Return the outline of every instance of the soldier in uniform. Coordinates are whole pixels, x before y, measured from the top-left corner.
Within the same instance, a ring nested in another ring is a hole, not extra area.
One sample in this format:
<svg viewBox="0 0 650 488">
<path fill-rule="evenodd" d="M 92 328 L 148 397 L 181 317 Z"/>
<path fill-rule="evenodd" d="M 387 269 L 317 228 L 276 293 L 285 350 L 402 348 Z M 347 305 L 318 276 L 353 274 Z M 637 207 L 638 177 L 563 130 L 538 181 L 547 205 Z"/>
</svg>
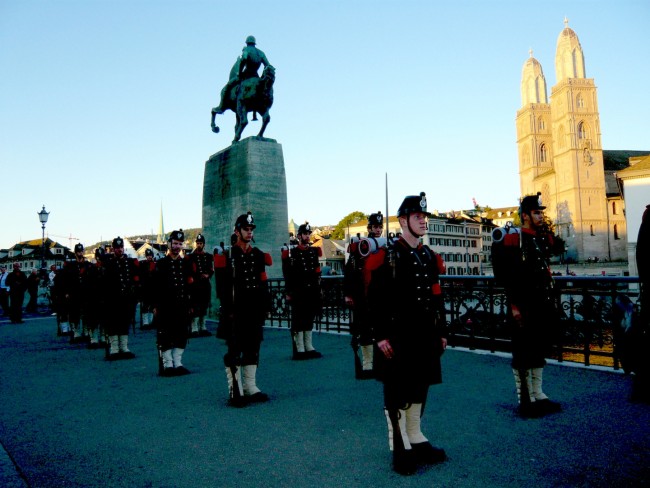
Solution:
<svg viewBox="0 0 650 488">
<path fill-rule="evenodd" d="M 205 238 L 202 234 L 198 234 L 196 239 L 194 251 L 186 256 L 193 279 L 192 289 L 191 291 L 193 315 L 192 319 L 191 332 L 192 337 L 202 337 L 211 336 L 211 334 L 206 328 L 205 319 L 211 298 L 211 285 L 210 281 L 214 273 L 214 264 L 213 256 L 205 252 Z"/>
<path fill-rule="evenodd" d="M 153 308 L 154 292 L 153 277 L 156 267 L 156 263 L 153 258 L 153 251 L 149 248 L 145 250 L 145 259 L 139 263 L 140 281 L 139 279 L 140 293 L 140 302 L 142 318 L 141 329 L 147 329 L 152 327 L 153 317 Z"/>
<path fill-rule="evenodd" d="M 87 274 L 91 264 L 84 256 L 84 247 L 81 243 L 77 243 L 74 248 L 75 259 L 64 264 L 63 273 L 64 299 L 67 307 L 69 324 L 72 334 L 70 340 L 71 344 L 84 342 L 88 339 L 87 334 L 82 327 L 85 326 L 85 320 L 82 326 L 82 322 L 84 299 L 84 290 L 86 283 Z"/>
<path fill-rule="evenodd" d="M 293 359 L 298 360 L 319 358 L 323 356 L 313 346 L 312 331 L 315 318 L 320 313 L 321 301 L 321 292 L 320 281 L 321 273 L 319 259 L 322 255 L 322 248 L 311 248 L 311 227 L 307 221 L 299 227 L 297 233 L 298 245 L 282 251 L 282 268 L 286 286 L 286 298 L 291 307 L 291 329 L 293 341 Z"/>
<path fill-rule="evenodd" d="M 187 262 L 180 256 L 184 240 L 184 234 L 182 230 L 175 231 L 170 234 L 169 241 L 169 252 L 165 257 L 157 261 L 154 279 L 155 288 L 154 299 L 154 312 L 158 329 L 158 345 L 161 352 L 163 369 L 161 376 L 177 376 L 189 374 L 189 370 L 182 365 L 182 357 L 188 341 L 188 331 L 191 319 L 190 294 L 193 278 Z"/>
<path fill-rule="evenodd" d="M 138 260 L 130 258 L 124 253 L 124 240 L 119 236 L 112 241 L 112 254 L 106 257 L 106 301 L 107 319 L 106 330 L 109 342 L 108 360 L 131 359 L 136 356 L 128 349 L 128 337 L 129 329 L 133 321 L 137 302 L 136 293 L 136 287 L 139 280 Z"/>
<path fill-rule="evenodd" d="M 352 339 L 351 343 L 355 358 L 355 378 L 360 379 L 368 379 L 373 377 L 373 347 L 374 343 L 372 325 L 369 316 L 367 300 L 367 288 L 372 270 L 366 264 L 366 258 L 360 252 L 357 242 L 352 242 L 349 247 L 349 257 L 344 267 L 344 295 L 346 305 L 352 309 L 352 317 L 350 328 Z M 368 237 L 373 238 L 380 238 L 383 232 L 383 214 L 379 211 L 369 215 L 367 227 Z M 361 353 L 361 359 L 359 359 L 359 349 Z"/>
<path fill-rule="evenodd" d="M 522 225 L 520 232 L 508 232 L 500 242 L 494 242 L 492 248 L 492 258 L 495 277 L 500 285 L 504 287 L 508 302 L 508 312 L 512 329 L 512 366 L 519 402 L 519 414 L 525 417 L 534 417 L 560 411 L 562 407 L 558 403 L 551 401 L 542 389 L 542 376 L 546 356 L 550 350 L 553 333 L 557 326 L 559 319 L 555 297 L 554 284 L 548 260 L 552 236 L 544 232 L 544 208 L 538 195 L 525 196 L 521 201 L 519 212 Z"/>
<path fill-rule="evenodd" d="M 270 297 L 267 285 L 266 267 L 272 264 L 270 255 L 251 245 L 255 227 L 253 215 L 249 212 L 236 218 L 235 229 L 236 241 L 228 254 L 214 254 L 217 295 L 223 310 L 223 318 L 227 323 L 224 333 L 228 350 L 224 357 L 224 361 L 230 394 L 229 406 L 241 407 L 249 403 L 269 401 L 269 397 L 256 386 L 256 374 L 259 361 L 260 344 L 263 339 L 263 326 L 270 307 Z"/>
<path fill-rule="evenodd" d="M 428 213 L 425 192 L 417 196 L 407 196 L 399 207 L 397 214 L 402 231 L 400 238 L 391 246 L 369 256 L 366 266 L 373 268 L 368 289 L 369 314 L 375 329 L 377 352 L 374 363 L 376 378 L 383 383 L 385 412 L 389 426 L 389 439 L 393 452 L 393 470 L 404 475 L 414 473 L 418 464 L 431 464 L 444 461 L 446 457 L 444 450 L 432 446 L 421 430 L 421 421 L 430 385 L 442 382 L 440 358 L 446 347 L 444 305 L 438 276 L 446 271 L 442 259 L 427 246 L 420 243 L 420 238 L 426 234 Z"/>
<path fill-rule="evenodd" d="M 106 309 L 105 308 L 105 268 L 103 263 L 105 256 L 105 249 L 101 246 L 94 250 L 95 259 L 95 263 L 88 268 L 83 292 L 84 294 L 84 316 L 83 320 L 89 334 L 90 340 L 88 347 L 90 349 L 99 349 L 105 346 L 103 334 L 103 324 L 105 320 Z"/>
</svg>

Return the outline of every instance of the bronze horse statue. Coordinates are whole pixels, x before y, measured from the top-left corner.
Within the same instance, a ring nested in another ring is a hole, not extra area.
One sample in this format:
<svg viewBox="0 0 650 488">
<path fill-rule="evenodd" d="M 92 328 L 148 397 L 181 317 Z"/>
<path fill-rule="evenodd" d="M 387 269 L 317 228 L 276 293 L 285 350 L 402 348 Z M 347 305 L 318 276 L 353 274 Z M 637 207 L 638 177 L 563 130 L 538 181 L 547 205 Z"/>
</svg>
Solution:
<svg viewBox="0 0 650 488">
<path fill-rule="evenodd" d="M 261 78 L 254 77 L 243 80 L 235 84 L 230 82 L 222 89 L 222 101 L 220 105 L 212 109 L 211 127 L 213 132 L 218 133 L 220 128 L 215 125 L 215 115 L 223 113 L 227 110 L 232 110 L 236 115 L 235 136 L 233 143 L 239 141 L 242 133 L 248 122 L 248 113 L 253 112 L 261 115 L 263 123 L 257 136 L 262 137 L 270 119 L 269 111 L 273 103 L 273 86 L 275 79 L 275 68 L 269 65 L 264 68 Z M 231 80 L 233 80 L 233 73 L 238 71 L 239 59 L 231 71 Z"/>
</svg>

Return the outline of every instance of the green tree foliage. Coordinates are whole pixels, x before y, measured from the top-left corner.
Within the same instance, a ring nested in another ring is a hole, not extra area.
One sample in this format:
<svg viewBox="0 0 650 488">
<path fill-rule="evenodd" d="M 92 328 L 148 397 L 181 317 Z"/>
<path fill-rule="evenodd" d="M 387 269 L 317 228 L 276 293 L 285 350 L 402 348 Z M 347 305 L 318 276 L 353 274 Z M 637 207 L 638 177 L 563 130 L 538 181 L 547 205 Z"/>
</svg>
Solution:
<svg viewBox="0 0 650 488">
<path fill-rule="evenodd" d="M 337 225 L 334 229 L 331 235 L 331 239 L 344 239 L 348 226 L 355 224 L 360 221 L 368 218 L 369 216 L 360 211 L 354 211 L 343 218 Z"/>
</svg>

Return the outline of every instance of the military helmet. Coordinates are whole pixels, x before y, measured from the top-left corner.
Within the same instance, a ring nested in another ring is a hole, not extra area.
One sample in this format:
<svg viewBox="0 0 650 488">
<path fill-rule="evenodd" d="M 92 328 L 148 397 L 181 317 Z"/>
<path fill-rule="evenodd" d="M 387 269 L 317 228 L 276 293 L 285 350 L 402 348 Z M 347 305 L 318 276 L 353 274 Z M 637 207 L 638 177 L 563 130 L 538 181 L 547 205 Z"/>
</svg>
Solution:
<svg viewBox="0 0 650 488">
<path fill-rule="evenodd" d="M 298 232 L 298 234 L 308 233 L 311 234 L 312 230 L 310 224 L 307 222 L 303 223 L 305 224 L 300 225 L 297 232 Z"/>
<path fill-rule="evenodd" d="M 544 210 L 546 207 L 542 205 L 541 192 L 537 192 L 537 195 L 529 195 L 522 198 L 520 205 L 519 212 L 520 216 L 524 213 L 528 213 L 533 210 Z"/>
<path fill-rule="evenodd" d="M 412 213 L 420 212 L 430 216 L 430 214 L 427 210 L 427 203 L 426 196 L 425 192 L 420 192 L 419 196 L 415 195 L 408 196 L 404 199 L 397 212 L 397 217 L 406 216 Z"/>
<path fill-rule="evenodd" d="M 94 252 L 95 258 L 100 259 L 101 259 L 105 256 L 106 252 L 105 248 L 101 246 L 97 248 L 96 248 Z"/>
<path fill-rule="evenodd" d="M 246 44 L 249 45 L 254 45 L 256 44 L 256 40 L 254 36 L 251 35 L 246 38 Z"/>
<path fill-rule="evenodd" d="M 149 248 L 148 247 L 145 251 L 145 256 L 152 256 L 153 258 L 153 250 Z"/>
<path fill-rule="evenodd" d="M 373 226 L 383 226 L 383 216 L 380 210 L 376 213 L 373 213 L 369 215 L 368 222 L 368 227 Z"/>
<path fill-rule="evenodd" d="M 82 252 L 84 251 L 84 247 L 83 244 L 79 243 L 77 243 L 74 248 L 74 252 Z"/>
<path fill-rule="evenodd" d="M 122 238 L 118 236 L 119 237 L 114 238 L 112 242 L 112 248 L 120 247 L 124 247 L 124 242 Z"/>
<path fill-rule="evenodd" d="M 240 230 L 244 227 L 252 227 L 254 230 L 256 227 L 252 213 L 248 210 L 247 214 L 243 214 L 239 216 L 236 220 L 235 225 L 235 230 Z"/>
<path fill-rule="evenodd" d="M 198 234 L 196 238 L 195 242 L 201 242 L 205 244 L 206 241 L 204 235 L 200 234 Z"/>
<path fill-rule="evenodd" d="M 169 237 L 169 241 L 174 240 L 180 241 L 184 241 L 184 233 L 182 229 L 178 229 L 180 230 L 175 230 L 171 232 Z"/>
</svg>

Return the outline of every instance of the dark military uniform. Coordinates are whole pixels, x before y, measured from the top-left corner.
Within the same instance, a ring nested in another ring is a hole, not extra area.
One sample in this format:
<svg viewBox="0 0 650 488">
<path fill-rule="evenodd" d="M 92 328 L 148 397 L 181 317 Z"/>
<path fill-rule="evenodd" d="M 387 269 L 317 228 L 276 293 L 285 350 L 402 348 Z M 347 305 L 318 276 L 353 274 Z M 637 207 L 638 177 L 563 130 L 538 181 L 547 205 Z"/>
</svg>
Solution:
<svg viewBox="0 0 650 488">
<path fill-rule="evenodd" d="M 107 318 L 106 329 L 110 346 L 108 359 L 129 359 L 136 356 L 128 350 L 128 337 L 129 329 L 133 322 L 137 303 L 136 288 L 139 279 L 138 260 L 131 258 L 124 254 L 120 256 L 112 254 L 106 257 L 106 302 Z M 113 248 L 124 245 L 121 237 L 113 240 Z"/>
<path fill-rule="evenodd" d="M 282 252 L 282 266 L 286 287 L 286 295 L 290 297 L 291 313 L 291 330 L 294 341 L 294 359 L 304 359 L 322 357 L 313 347 L 311 338 L 314 321 L 320 312 L 321 305 L 320 268 L 319 259 L 322 255 L 322 249 L 300 244 Z"/>
<path fill-rule="evenodd" d="M 63 276 L 64 296 L 68 313 L 68 319 L 72 332 L 71 343 L 78 343 L 86 340 L 87 336 L 82 328 L 82 318 L 84 314 L 84 290 L 86 283 L 88 272 L 92 264 L 84 258 L 81 262 L 76 259 L 72 261 L 66 261 L 63 268 Z M 76 253 L 79 249 L 83 250 L 83 246 L 78 249 L 79 243 L 75 248 Z M 83 327 L 85 327 L 85 318 L 84 323 Z"/>
<path fill-rule="evenodd" d="M 270 299 L 265 268 L 272 264 L 271 256 L 252 246 L 244 248 L 239 245 L 233 245 L 228 254 L 214 254 L 216 286 L 217 295 L 222 307 L 222 319 L 228 322 L 220 325 L 226 340 L 228 350 L 224 357 L 224 363 L 230 391 L 230 403 L 235 406 L 243 406 L 246 402 L 267 401 L 269 397 L 256 387 L 255 377 L 259 359 L 260 348 L 263 337 L 263 326 L 270 307 Z M 251 213 L 238 217 L 236 226 L 254 227 Z M 241 368 L 244 373 L 243 390 L 241 382 Z"/>
<path fill-rule="evenodd" d="M 191 291 L 193 315 L 192 322 L 192 336 L 211 336 L 210 332 L 206 330 L 205 318 L 211 299 L 211 279 L 214 273 L 214 261 L 213 256 L 202 250 L 196 249 L 186 257 L 193 282 Z M 205 243 L 203 236 L 199 234 L 196 241 Z"/>
<path fill-rule="evenodd" d="M 404 409 L 407 404 L 425 402 L 429 386 L 442 382 L 440 357 L 442 353 L 441 338 L 445 337 L 444 306 L 438 277 L 444 270 L 442 259 L 424 244 L 413 250 L 403 239 L 399 239 L 391 250 L 384 249 L 368 257 L 370 266 L 375 267 L 375 261 L 382 261 L 381 265 L 373 272 L 368 291 L 371 314 L 377 342 L 388 339 L 395 353 L 395 358 L 387 359 L 381 353 L 375 356 L 375 373 L 377 378 L 384 383 L 385 406 L 389 409 Z"/>
<path fill-rule="evenodd" d="M 552 235 L 540 234 L 533 228 L 523 228 L 518 231 L 508 230 L 500 242 L 492 242 L 492 259 L 495 277 L 498 283 L 505 288 L 505 292 L 508 299 L 508 315 L 512 331 L 512 367 L 520 404 L 520 413 L 525 416 L 535 416 L 559 410 L 559 404 L 550 401 L 542 391 L 542 372 L 559 324 L 559 315 L 556 304 L 556 292 L 548 259 L 552 245 Z M 519 215 L 546 208 L 540 205 L 538 196 L 529 196 L 523 198 Z M 521 313 L 521 320 L 514 320 L 513 309 Z"/>
<path fill-rule="evenodd" d="M 187 345 L 190 321 L 190 291 L 192 283 L 192 277 L 187 261 L 179 257 L 175 259 L 170 255 L 168 255 L 157 261 L 154 279 L 155 286 L 154 305 L 156 312 L 156 324 L 158 328 L 158 345 L 162 355 L 164 370 L 160 373 L 164 376 L 175 376 L 190 373 L 181 363 L 182 354 Z"/>
<path fill-rule="evenodd" d="M 373 324 L 377 348 L 373 364 L 375 377 L 384 384 L 384 407 L 389 429 L 389 441 L 393 449 L 393 468 L 402 475 L 414 473 L 417 463 L 430 464 L 444 461 L 446 457 L 444 450 L 433 447 L 421 431 L 420 422 L 430 385 L 441 383 L 442 379 L 440 358 L 444 351 L 445 323 L 445 314 L 439 276 L 446 271 L 442 258 L 425 245 L 419 244 L 414 248 L 404 237 L 400 237 L 394 244 L 369 255 L 366 264 L 372 271 L 368 289 L 369 316 Z M 403 232 L 414 242 L 424 231 L 420 228 L 413 230 L 410 223 L 411 215 L 422 220 L 427 217 L 425 193 L 419 195 L 406 197 L 397 214 L 399 218 L 405 217 L 409 226 L 402 225 Z"/>
<path fill-rule="evenodd" d="M 106 319 L 105 294 L 106 296 L 105 281 L 105 268 L 103 262 L 105 255 L 104 248 L 98 248 L 95 252 L 95 256 L 96 262 L 88 268 L 83 291 L 84 315 L 84 323 L 89 333 L 90 338 L 90 342 L 88 346 L 91 349 L 101 348 L 104 341 L 104 323 Z"/>
<path fill-rule="evenodd" d="M 510 308 L 513 304 L 521 311 L 523 327 L 513 327 L 512 340 L 513 354 L 512 367 L 516 369 L 544 368 L 546 355 L 550 352 L 553 328 L 559 318 L 556 310 L 554 284 L 546 254 L 547 242 L 533 230 L 522 229 L 520 233 L 507 234 L 503 242 L 494 244 L 493 259 L 495 275 L 500 284 L 504 285 Z"/>
<path fill-rule="evenodd" d="M 351 320 L 350 325 L 351 345 L 355 355 L 355 377 L 359 379 L 368 379 L 373 377 L 373 352 L 374 336 L 373 327 L 369 313 L 367 295 L 367 288 L 373 271 L 372 266 L 378 266 L 382 264 L 380 260 L 372 260 L 369 266 L 367 260 L 369 253 L 362 253 L 360 246 L 362 242 L 358 238 L 351 241 L 348 247 L 348 259 L 343 269 L 344 273 L 343 287 L 346 302 L 351 308 Z M 370 214 L 368 221 L 368 237 L 379 243 L 372 233 L 372 226 L 383 226 L 383 217 L 381 212 Z"/>
</svg>

